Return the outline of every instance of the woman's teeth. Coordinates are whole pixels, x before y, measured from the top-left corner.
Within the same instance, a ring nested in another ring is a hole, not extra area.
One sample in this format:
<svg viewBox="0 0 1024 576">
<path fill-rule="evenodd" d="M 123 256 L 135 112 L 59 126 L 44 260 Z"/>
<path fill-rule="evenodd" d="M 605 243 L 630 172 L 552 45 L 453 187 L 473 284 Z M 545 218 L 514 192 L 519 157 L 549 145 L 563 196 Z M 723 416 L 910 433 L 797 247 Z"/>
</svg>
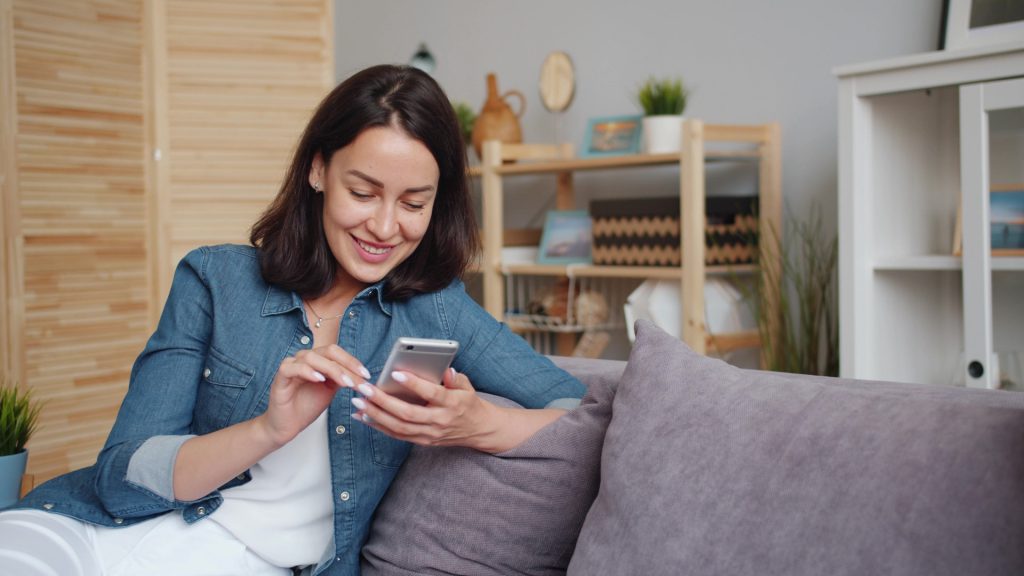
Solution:
<svg viewBox="0 0 1024 576">
<path fill-rule="evenodd" d="M 370 254 L 379 255 L 387 253 L 391 249 L 384 247 L 375 247 L 367 244 L 361 241 L 357 240 L 357 242 L 360 246 L 363 249 Z"/>
</svg>

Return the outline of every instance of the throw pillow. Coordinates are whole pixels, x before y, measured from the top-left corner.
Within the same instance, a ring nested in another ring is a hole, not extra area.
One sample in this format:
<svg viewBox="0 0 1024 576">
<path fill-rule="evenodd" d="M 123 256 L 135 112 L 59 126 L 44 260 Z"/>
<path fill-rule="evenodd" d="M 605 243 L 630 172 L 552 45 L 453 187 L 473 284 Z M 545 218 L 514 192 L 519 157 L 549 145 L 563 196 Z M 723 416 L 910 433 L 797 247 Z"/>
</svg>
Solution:
<svg viewBox="0 0 1024 576">
<path fill-rule="evenodd" d="M 605 363 L 602 370 L 586 375 L 576 374 L 589 388 L 579 406 L 544 428 L 518 447 L 495 456 L 464 448 L 442 448 L 414 447 L 377 511 L 363 550 L 362 571 L 363 576 L 429 574 L 504 575 L 541 575 L 564 574 L 585 515 L 596 493 L 601 448 L 622 363 Z M 514 405 L 511 401 L 486 394 L 488 400 L 504 406 Z"/>
<path fill-rule="evenodd" d="M 568 574 L 723 575 L 920 574 L 1024 574 L 1024 411 L 1019 393 L 804 377 L 740 369 L 699 355 L 649 322 L 638 322 L 636 341 L 616 396 L 604 446 L 599 493 L 581 531 Z"/>
</svg>

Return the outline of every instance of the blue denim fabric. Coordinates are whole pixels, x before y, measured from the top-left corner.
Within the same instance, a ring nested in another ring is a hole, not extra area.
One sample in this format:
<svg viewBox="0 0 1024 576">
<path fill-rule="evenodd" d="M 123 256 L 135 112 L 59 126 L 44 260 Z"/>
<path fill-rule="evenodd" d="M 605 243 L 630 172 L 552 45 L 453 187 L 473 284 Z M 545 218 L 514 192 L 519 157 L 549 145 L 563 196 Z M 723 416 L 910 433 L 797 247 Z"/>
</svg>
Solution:
<svg viewBox="0 0 1024 576">
<path fill-rule="evenodd" d="M 104 526 L 128 525 L 171 511 L 179 511 L 189 523 L 214 513 L 223 501 L 219 490 L 197 501 L 174 501 L 169 481 L 178 447 L 188 436 L 205 434 L 254 417 L 266 410 L 270 385 L 282 360 L 313 344 L 299 295 L 267 285 L 260 276 L 257 250 L 248 246 L 225 245 L 200 248 L 188 254 L 179 265 L 159 325 L 133 366 L 129 389 L 107 441 L 94 466 L 58 477 L 38 487 L 17 505 L 55 512 Z M 350 303 L 341 324 L 338 344 L 360 360 L 377 380 L 393 341 L 402 336 L 450 339 L 461 343 L 453 367 L 466 375 L 478 390 L 510 398 L 527 407 L 542 407 L 553 399 L 580 396 L 586 391 L 580 382 L 531 349 L 526 342 L 477 306 L 458 280 L 445 289 L 396 303 L 383 299 L 379 284 L 366 288 Z M 348 500 L 334 499 L 334 553 L 325 557 L 314 573 L 358 575 L 360 552 L 373 512 L 412 446 L 352 421 L 351 390 L 341 388 L 330 406 L 328 427 L 333 494 L 349 493 Z M 250 481 L 246 472 L 223 486 L 221 491 Z"/>
</svg>

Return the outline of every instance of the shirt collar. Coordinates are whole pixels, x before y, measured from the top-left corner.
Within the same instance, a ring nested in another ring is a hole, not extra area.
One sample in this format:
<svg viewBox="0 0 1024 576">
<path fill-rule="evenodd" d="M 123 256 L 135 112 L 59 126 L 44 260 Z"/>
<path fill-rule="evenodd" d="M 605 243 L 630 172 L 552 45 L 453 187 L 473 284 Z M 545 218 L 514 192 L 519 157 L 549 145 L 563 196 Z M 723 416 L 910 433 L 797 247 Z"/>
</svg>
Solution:
<svg viewBox="0 0 1024 576">
<path fill-rule="evenodd" d="M 261 316 L 284 314 L 293 310 L 303 308 L 303 302 L 300 296 L 294 292 L 285 290 L 272 285 L 268 288 Z M 354 299 L 369 298 L 375 295 L 375 299 L 382 312 L 389 316 L 391 315 L 391 302 L 385 300 L 383 294 L 384 281 L 382 280 L 365 288 L 356 295 Z"/>
</svg>

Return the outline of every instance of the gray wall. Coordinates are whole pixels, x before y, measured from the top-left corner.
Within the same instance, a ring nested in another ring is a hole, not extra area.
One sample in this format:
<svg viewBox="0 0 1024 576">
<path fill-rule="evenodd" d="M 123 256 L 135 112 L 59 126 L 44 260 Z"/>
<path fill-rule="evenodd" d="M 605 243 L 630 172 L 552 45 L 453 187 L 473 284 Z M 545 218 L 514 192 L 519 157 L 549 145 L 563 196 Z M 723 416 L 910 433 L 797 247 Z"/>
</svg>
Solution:
<svg viewBox="0 0 1024 576">
<path fill-rule="evenodd" d="M 407 62 L 420 43 L 425 41 L 439 63 L 434 74 L 453 100 L 462 100 L 479 109 L 485 99 L 485 74 L 496 72 L 500 90 L 518 89 L 528 97 L 527 110 L 521 121 L 526 142 L 570 141 L 580 147 L 589 117 L 639 113 L 631 93 L 648 76 L 682 76 L 694 91 L 685 115 L 723 123 L 760 123 L 778 119 L 783 131 L 783 186 L 787 207 L 800 217 L 816 204 L 822 208 L 827 228 L 836 229 L 837 117 L 835 66 L 935 50 L 941 13 L 941 0 L 718 0 L 636 0 L 629 2 L 603 0 L 519 1 L 473 0 L 338 0 L 336 4 L 336 67 L 339 80 L 368 65 L 385 62 Z M 677 190 L 676 171 L 670 169 L 577 175 L 581 209 L 589 198 L 672 194 Z M 577 70 L 576 96 L 570 108 L 559 118 L 543 109 L 536 89 L 543 57 L 555 49 L 568 52 Z M 514 224 L 540 224 L 546 204 L 536 202 L 538 192 L 549 202 L 553 187 L 548 178 L 529 182 L 518 178 L 510 188 L 507 209 Z M 746 175 L 727 170 L 708 178 L 713 193 L 753 192 Z M 528 194 L 535 198 L 527 203 L 516 197 Z"/>
</svg>

